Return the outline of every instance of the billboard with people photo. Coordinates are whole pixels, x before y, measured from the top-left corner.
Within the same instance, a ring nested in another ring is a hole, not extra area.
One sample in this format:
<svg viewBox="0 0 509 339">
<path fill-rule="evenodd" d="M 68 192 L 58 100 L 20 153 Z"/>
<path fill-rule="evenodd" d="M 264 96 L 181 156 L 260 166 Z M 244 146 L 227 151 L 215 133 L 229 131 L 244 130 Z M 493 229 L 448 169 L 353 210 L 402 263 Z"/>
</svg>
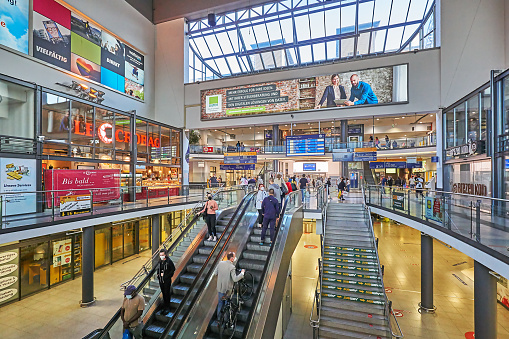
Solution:
<svg viewBox="0 0 509 339">
<path fill-rule="evenodd" d="M 403 64 L 370 69 L 324 75 L 305 78 L 277 81 L 225 88 L 205 90 L 201 91 L 201 119 L 206 120 L 240 116 L 247 116 L 259 114 L 269 114 L 318 109 L 332 109 L 387 104 L 408 102 L 408 64 Z"/>
</svg>

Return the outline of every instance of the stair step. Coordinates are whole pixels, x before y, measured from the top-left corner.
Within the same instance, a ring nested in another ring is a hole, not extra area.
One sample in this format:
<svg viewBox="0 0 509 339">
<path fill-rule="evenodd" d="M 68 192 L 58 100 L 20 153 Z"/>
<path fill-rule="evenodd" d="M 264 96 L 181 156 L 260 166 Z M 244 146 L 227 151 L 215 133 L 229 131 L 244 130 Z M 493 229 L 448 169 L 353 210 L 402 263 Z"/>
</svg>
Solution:
<svg viewBox="0 0 509 339">
<path fill-rule="evenodd" d="M 377 259 L 376 255 L 366 254 L 362 254 L 346 253 L 338 251 L 331 250 L 325 249 L 324 254 L 330 257 L 337 257 L 345 259 L 347 258 L 361 260 L 368 260 L 368 261 L 372 260 L 376 262 L 378 260 Z"/>
<path fill-rule="evenodd" d="M 199 254 L 207 255 L 208 256 L 212 251 L 213 247 L 205 246 L 203 246 L 199 248 L 198 251 Z"/>
<path fill-rule="evenodd" d="M 385 295 L 380 287 L 363 286 L 359 286 L 348 284 L 344 284 L 336 281 L 336 282 L 324 279 L 323 284 L 323 291 L 326 293 L 330 291 L 336 291 L 333 293 L 341 293 L 345 292 L 358 294 L 362 295 L 366 298 L 370 298 L 371 296 L 378 297 L 382 297 Z"/>
<path fill-rule="evenodd" d="M 269 252 L 270 248 L 270 246 L 262 245 L 264 246 L 262 246 L 257 243 L 253 243 L 249 242 L 251 243 L 247 243 L 247 249 L 249 250 L 258 251 Z"/>
<path fill-rule="evenodd" d="M 358 312 L 362 312 L 384 316 L 385 309 L 385 305 L 373 304 L 359 302 L 348 300 L 343 300 L 336 298 L 322 298 L 322 307 L 329 307 L 334 309 L 347 311 L 354 310 Z"/>
<path fill-rule="evenodd" d="M 384 325 L 374 324 L 370 324 L 343 319 L 339 320 L 333 317 L 321 316 L 321 323 L 325 326 L 344 330 L 348 330 L 365 334 L 377 335 L 378 336 L 383 335 L 387 335 L 388 328 Z"/>
<path fill-rule="evenodd" d="M 346 339 L 370 339 L 391 338 L 386 336 L 379 336 L 375 335 L 356 332 L 346 330 L 342 330 L 324 325 L 320 325 L 320 334 L 319 338 L 330 339 L 339 339 L 337 338 Z"/>
<path fill-rule="evenodd" d="M 203 265 L 201 264 L 189 264 L 191 265 L 187 265 L 186 268 L 188 272 L 194 273 L 198 274 L 201 269 Z"/>
<path fill-rule="evenodd" d="M 260 260 L 246 259 L 242 259 L 240 260 L 239 261 L 238 266 L 243 269 L 249 270 L 251 271 L 252 270 L 263 271 L 264 267 L 265 267 L 266 261 Z"/>
<path fill-rule="evenodd" d="M 376 253 L 375 249 L 369 248 L 364 248 L 348 246 L 339 246 L 325 245 L 324 248 L 326 250 L 337 251 L 341 251 L 345 253 L 350 253 L 348 252 L 355 253 L 360 253 L 362 254 L 367 253 L 365 254 L 370 253 L 374 254 Z"/>
<path fill-rule="evenodd" d="M 190 285 L 184 284 L 178 284 L 171 287 L 174 294 L 179 295 L 185 296 L 188 291 L 189 291 Z"/>
<path fill-rule="evenodd" d="M 364 312 L 351 309 L 348 310 L 344 309 L 339 309 L 332 307 L 322 306 L 320 311 L 322 316 L 324 316 L 339 319 L 345 319 L 354 320 L 358 322 L 369 323 L 381 325 L 386 325 L 386 318 L 380 314 L 376 314 L 368 312 Z"/>
<path fill-rule="evenodd" d="M 372 243 L 372 239 L 370 235 L 369 234 L 361 236 L 357 235 L 341 234 L 330 233 L 326 232 L 325 237 L 325 239 L 334 239 L 345 240 L 355 242 L 363 242 Z"/>
<path fill-rule="evenodd" d="M 352 278 L 372 280 L 380 280 L 379 271 L 364 271 L 356 269 L 351 269 L 350 266 L 340 265 L 334 264 L 324 263 L 324 273 L 333 275 L 337 276 L 341 278 L 346 278 L 344 277 Z"/>
<path fill-rule="evenodd" d="M 179 278 L 181 282 L 185 283 L 186 284 L 191 285 L 194 281 L 197 275 L 192 273 L 183 273 L 185 274 L 181 274 Z"/>
<path fill-rule="evenodd" d="M 374 244 L 370 241 L 354 240 L 349 240 L 329 238 L 326 236 L 324 241 L 326 245 L 335 245 L 343 247 L 354 246 L 358 247 L 371 248 Z"/>
<path fill-rule="evenodd" d="M 349 278 L 351 277 L 343 277 L 333 274 L 324 273 L 322 278 L 324 284 L 329 283 L 339 283 L 354 286 L 359 286 L 367 288 L 370 287 L 382 288 L 383 286 L 382 284 L 374 279 L 362 279 L 355 277 Z"/>
<path fill-rule="evenodd" d="M 341 227 L 341 228 L 326 229 L 326 236 L 331 235 L 345 235 L 356 236 L 371 237 L 371 233 L 367 229 L 363 231 L 364 230 L 352 229 L 346 229 Z"/>
<path fill-rule="evenodd" d="M 322 258 L 324 262 L 341 264 L 342 265 L 352 265 L 364 267 L 374 267 L 378 268 L 378 262 L 372 260 L 356 259 L 342 258 L 334 256 L 328 256 L 328 255 Z"/>
<path fill-rule="evenodd" d="M 371 295 L 360 295 L 356 293 L 352 293 L 344 291 L 340 291 L 336 292 L 335 290 L 324 289 L 322 293 L 322 297 L 327 298 L 343 300 L 348 300 L 363 303 L 381 305 L 385 305 L 385 298 L 377 296 Z"/>
<path fill-rule="evenodd" d="M 203 255 L 199 254 L 194 256 L 193 257 L 192 259 L 194 263 L 197 263 L 204 264 L 208 257 L 207 255 Z"/>
</svg>

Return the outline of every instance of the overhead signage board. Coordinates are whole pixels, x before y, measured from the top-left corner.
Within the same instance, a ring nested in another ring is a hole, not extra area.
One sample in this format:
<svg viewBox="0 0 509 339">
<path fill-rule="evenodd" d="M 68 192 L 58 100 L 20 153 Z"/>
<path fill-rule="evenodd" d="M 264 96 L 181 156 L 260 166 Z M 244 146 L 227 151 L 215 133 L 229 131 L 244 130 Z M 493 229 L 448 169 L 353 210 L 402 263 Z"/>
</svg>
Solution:
<svg viewBox="0 0 509 339">
<path fill-rule="evenodd" d="M 257 156 L 225 156 L 224 159 L 224 163 L 227 164 L 244 164 L 257 163 Z"/>
<path fill-rule="evenodd" d="M 397 65 L 353 71 L 333 75 L 327 74 L 305 78 L 282 80 L 224 88 L 201 90 L 201 119 L 206 120 L 265 114 L 276 114 L 315 109 L 343 109 L 351 106 L 384 104 L 408 102 L 407 88 L 408 78 L 408 64 Z M 336 97 L 332 82 L 333 78 L 339 82 L 340 96 Z M 363 127 L 356 125 L 350 129 L 350 134 L 362 134 Z M 355 88 L 351 82 L 356 82 Z"/>
<path fill-rule="evenodd" d="M 4 0 L 0 5 L 0 44 L 13 49 L 24 54 L 28 54 L 29 50 L 28 34 L 29 26 L 29 10 L 30 0 Z"/>
<path fill-rule="evenodd" d="M 33 0 L 33 56 L 48 63 L 79 75 L 84 79 L 94 81 L 144 101 L 144 56 L 82 14 L 68 9 L 65 4 L 52 0 Z M 9 1 L 8 2 L 28 3 L 28 0 Z M 2 12 L 4 5 L 0 5 L 0 19 Z M 0 44 L 2 35 L 0 34 Z"/>
<path fill-rule="evenodd" d="M 406 162 L 385 162 L 385 168 L 393 168 L 402 169 L 406 168 Z"/>
<path fill-rule="evenodd" d="M 385 163 L 383 162 L 370 162 L 370 169 L 384 169 L 385 167 Z"/>
<path fill-rule="evenodd" d="M 226 157 L 231 156 L 256 156 L 257 154 L 257 152 L 231 152 L 227 153 L 224 153 L 225 158 Z"/>
<path fill-rule="evenodd" d="M 90 213 L 92 207 L 91 202 L 91 198 L 90 194 L 86 195 L 78 195 L 60 196 L 60 216 L 67 216 L 88 213 Z"/>
<path fill-rule="evenodd" d="M 316 171 L 317 169 L 316 163 L 304 163 L 303 166 L 303 171 Z"/>
<path fill-rule="evenodd" d="M 354 153 L 352 152 L 340 152 L 338 153 L 332 153 L 333 162 L 350 162 L 354 161 Z"/>
<path fill-rule="evenodd" d="M 377 159 L 377 152 L 355 152 L 354 155 L 354 161 L 376 161 Z"/>
<path fill-rule="evenodd" d="M 307 135 L 291 136 L 287 136 L 286 141 L 286 156 L 314 156 L 325 155 L 325 134 L 318 134 L 316 135 Z"/>
<path fill-rule="evenodd" d="M 406 160 L 407 164 L 413 164 L 417 163 L 417 157 L 407 157 Z"/>
<path fill-rule="evenodd" d="M 255 170 L 255 164 L 220 164 L 220 170 Z"/>
</svg>

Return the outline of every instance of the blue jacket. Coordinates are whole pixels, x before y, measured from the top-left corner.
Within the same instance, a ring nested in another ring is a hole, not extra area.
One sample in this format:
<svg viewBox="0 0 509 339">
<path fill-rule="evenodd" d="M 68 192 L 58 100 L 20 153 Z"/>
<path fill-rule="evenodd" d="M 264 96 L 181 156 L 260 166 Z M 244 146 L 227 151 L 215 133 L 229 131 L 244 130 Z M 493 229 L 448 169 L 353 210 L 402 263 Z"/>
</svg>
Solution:
<svg viewBox="0 0 509 339">
<path fill-rule="evenodd" d="M 353 105 L 369 104 L 377 104 L 378 100 L 372 89 L 369 84 L 365 83 L 366 82 L 359 81 L 357 88 L 351 87 L 351 94 L 349 100 L 355 103 Z M 354 102 L 354 100 L 357 98 L 358 100 Z"/>
<path fill-rule="evenodd" d="M 347 98 L 345 90 L 343 86 L 339 85 L 340 94 L 341 94 L 340 98 L 335 98 L 335 93 L 332 85 L 328 85 L 330 86 L 327 86 L 319 103 L 319 105 L 322 105 L 327 99 L 327 103 L 326 107 L 336 107 L 336 105 L 334 101 L 336 99 L 345 99 Z"/>
<path fill-rule="evenodd" d="M 269 219 L 275 219 L 279 216 L 280 210 L 280 205 L 278 200 L 273 196 L 269 196 L 264 199 L 261 207 L 264 218 Z"/>
</svg>

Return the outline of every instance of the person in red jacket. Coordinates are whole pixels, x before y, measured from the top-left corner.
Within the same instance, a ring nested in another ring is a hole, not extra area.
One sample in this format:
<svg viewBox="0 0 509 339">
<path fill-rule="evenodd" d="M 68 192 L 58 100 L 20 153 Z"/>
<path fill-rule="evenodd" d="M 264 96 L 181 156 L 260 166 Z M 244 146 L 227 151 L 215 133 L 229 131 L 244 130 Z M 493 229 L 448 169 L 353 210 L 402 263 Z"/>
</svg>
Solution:
<svg viewBox="0 0 509 339">
<path fill-rule="evenodd" d="M 290 182 L 288 181 L 285 183 L 288 189 L 288 193 L 291 193 L 292 191 L 292 187 Z"/>
</svg>

